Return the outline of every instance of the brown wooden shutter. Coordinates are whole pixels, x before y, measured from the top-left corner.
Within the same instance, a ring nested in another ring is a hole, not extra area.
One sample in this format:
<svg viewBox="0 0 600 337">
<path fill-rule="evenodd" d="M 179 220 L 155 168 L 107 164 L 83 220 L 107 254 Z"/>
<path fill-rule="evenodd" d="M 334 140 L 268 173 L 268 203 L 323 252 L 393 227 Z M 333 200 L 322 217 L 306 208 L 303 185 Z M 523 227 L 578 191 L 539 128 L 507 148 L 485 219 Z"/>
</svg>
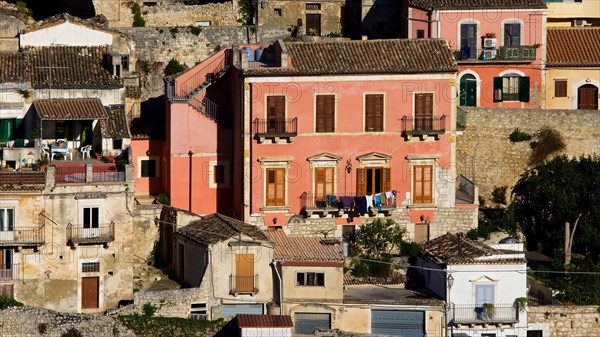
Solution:
<svg viewBox="0 0 600 337">
<path fill-rule="evenodd" d="M 365 132 L 378 132 L 383 131 L 383 94 L 370 94 L 365 96 Z"/>
<path fill-rule="evenodd" d="M 433 125 L 433 93 L 422 93 L 420 94 L 415 94 L 415 124 L 414 126 L 415 130 L 431 130 Z"/>
<path fill-rule="evenodd" d="M 432 170 L 432 166 L 414 166 L 414 203 L 432 203 L 432 185 L 433 181 Z"/>
<path fill-rule="evenodd" d="M 235 290 L 239 292 L 252 292 L 254 288 L 254 254 L 236 254 L 236 263 L 235 286 Z"/>
<path fill-rule="evenodd" d="M 324 201 L 324 198 L 326 191 L 325 192 L 326 186 L 325 188 L 326 175 L 325 168 L 315 168 L 315 200 L 320 201 Z"/>
<path fill-rule="evenodd" d="M 335 95 L 317 95 L 316 102 L 316 132 L 334 132 L 335 124 Z"/>
<path fill-rule="evenodd" d="M 567 97 L 567 81 L 565 80 L 555 80 L 555 92 L 554 96 L 557 97 Z"/>
<path fill-rule="evenodd" d="M 389 168 L 383 168 L 382 190 L 382 192 L 386 192 L 391 191 L 391 169 Z"/>
<path fill-rule="evenodd" d="M 358 168 L 356 171 L 357 175 L 356 180 L 356 195 L 358 196 L 362 196 L 366 195 L 366 169 L 362 168 Z"/>
<path fill-rule="evenodd" d="M 276 177 L 276 173 L 274 169 L 267 169 L 266 172 L 266 206 L 276 206 L 275 195 Z"/>
</svg>

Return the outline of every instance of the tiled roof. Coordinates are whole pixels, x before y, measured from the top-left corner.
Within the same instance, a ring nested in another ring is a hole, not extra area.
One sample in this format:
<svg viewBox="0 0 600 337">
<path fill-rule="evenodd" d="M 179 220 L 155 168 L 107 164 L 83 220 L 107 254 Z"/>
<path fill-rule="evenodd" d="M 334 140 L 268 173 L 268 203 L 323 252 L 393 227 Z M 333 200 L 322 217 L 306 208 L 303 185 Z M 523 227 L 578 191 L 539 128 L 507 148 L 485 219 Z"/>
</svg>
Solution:
<svg viewBox="0 0 600 337">
<path fill-rule="evenodd" d="M 27 58 L 25 54 L 21 53 L 14 54 L 0 53 L 0 83 L 13 82 L 29 82 L 29 74 Z"/>
<path fill-rule="evenodd" d="M 108 115 L 108 119 L 101 121 L 101 124 L 103 131 L 107 138 L 118 139 L 126 139 L 131 138 L 129 127 L 129 122 L 128 122 L 124 108 L 121 106 L 116 107 L 111 107 L 107 109 Z"/>
<path fill-rule="evenodd" d="M 600 27 L 575 27 L 571 28 L 548 28 L 547 33 L 547 66 L 552 67 L 568 66 L 573 67 L 579 67 L 600 66 Z"/>
<path fill-rule="evenodd" d="M 214 244 L 218 242 L 239 236 L 239 234 L 243 234 L 257 241 L 268 241 L 268 239 L 257 227 L 223 215 L 215 213 L 203 217 L 199 220 L 194 221 L 184 227 L 177 230 L 178 233 L 205 245 Z"/>
<path fill-rule="evenodd" d="M 103 66 L 103 56 L 107 54 L 106 47 L 90 47 L 68 46 L 61 46 L 59 47 L 32 47 L 28 49 L 29 67 L 31 74 L 31 85 L 35 88 L 114 88 L 123 86 L 121 79 L 113 77 Z"/>
<path fill-rule="evenodd" d="M 425 9 L 435 9 L 439 10 L 450 9 L 462 9 L 466 10 L 483 9 L 527 9 L 546 8 L 544 0 L 409 0 L 409 6 Z"/>
<path fill-rule="evenodd" d="M 287 315 L 267 315 L 239 314 L 236 316 L 238 327 L 243 328 L 264 328 L 287 327 L 293 327 L 291 316 Z"/>
<path fill-rule="evenodd" d="M 34 190 L 43 189 L 46 182 L 45 173 L 44 171 L 18 172 L 12 172 L 0 171 L 0 190 L 8 190 L 12 191 L 19 190 Z"/>
<path fill-rule="evenodd" d="M 264 233 L 275 243 L 274 252 L 274 259 L 281 261 L 288 264 L 301 264 L 313 262 L 324 264 L 327 266 L 339 266 L 344 260 L 341 244 L 341 242 L 335 240 L 315 237 L 292 237 L 288 236 L 281 230 L 269 230 Z"/>
<path fill-rule="evenodd" d="M 101 100 L 97 98 L 82 98 L 80 99 L 47 99 L 35 100 L 33 104 L 40 118 L 44 120 L 90 120 L 107 119 L 107 113 L 101 102 Z"/>
<path fill-rule="evenodd" d="M 52 27 L 67 21 L 73 23 L 90 27 L 99 30 L 108 30 L 108 21 L 105 17 L 101 15 L 93 17 L 89 19 L 82 19 L 78 17 L 71 15 L 67 13 L 61 13 L 36 22 L 32 24 L 28 25 L 25 31 L 26 33 L 46 28 Z"/>
<path fill-rule="evenodd" d="M 472 240 L 466 237 L 461 233 L 453 234 L 449 233 L 427 242 L 423 243 L 422 248 L 422 254 L 438 264 L 476 264 L 521 263 L 525 262 L 525 258 L 515 258 L 516 254 L 506 254 L 499 250 L 493 248 L 481 242 Z M 503 255 L 507 258 L 500 258 L 488 259 L 484 258 L 492 255 L 499 256 Z"/>
<path fill-rule="evenodd" d="M 245 69 L 244 73 L 250 75 L 317 75 L 340 74 L 394 74 L 456 72 L 457 66 L 446 41 L 435 39 L 398 39 L 390 40 L 343 41 L 333 42 L 292 42 L 284 43 L 292 62 L 288 68 L 257 68 Z"/>
</svg>

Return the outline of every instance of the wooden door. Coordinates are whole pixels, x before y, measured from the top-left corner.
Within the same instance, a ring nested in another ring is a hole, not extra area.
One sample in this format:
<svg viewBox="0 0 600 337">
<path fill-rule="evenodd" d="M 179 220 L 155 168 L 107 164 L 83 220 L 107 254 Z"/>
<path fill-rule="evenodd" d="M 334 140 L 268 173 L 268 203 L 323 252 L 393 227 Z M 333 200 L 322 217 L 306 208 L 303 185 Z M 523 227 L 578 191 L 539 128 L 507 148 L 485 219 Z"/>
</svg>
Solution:
<svg viewBox="0 0 600 337">
<path fill-rule="evenodd" d="M 433 93 L 423 93 L 421 94 L 415 94 L 415 122 L 414 129 L 422 131 L 429 131 L 433 130 Z"/>
<path fill-rule="evenodd" d="M 474 76 L 470 74 L 465 74 L 467 75 L 462 76 L 460 82 L 460 106 L 476 106 L 477 92 L 477 84 L 476 80 Z"/>
<path fill-rule="evenodd" d="M 598 89 L 596 86 L 589 84 L 579 87 L 578 92 L 578 109 L 583 110 L 598 110 Z"/>
<path fill-rule="evenodd" d="M 254 288 L 254 254 L 236 254 L 236 263 L 235 286 L 237 292 L 253 292 Z"/>
<path fill-rule="evenodd" d="M 321 14 L 306 14 L 306 33 L 307 35 L 320 36 L 321 34 Z"/>
<path fill-rule="evenodd" d="M 82 303 L 81 305 L 82 309 L 94 309 L 99 307 L 99 277 L 82 277 Z"/>
<path fill-rule="evenodd" d="M 285 96 L 267 96 L 267 132 L 273 134 L 279 134 L 285 132 Z"/>
<path fill-rule="evenodd" d="M 425 242 L 429 240 L 429 228 L 428 224 L 424 223 L 418 223 L 416 224 L 415 225 L 415 237 L 414 242 L 416 243 L 420 243 Z"/>
</svg>

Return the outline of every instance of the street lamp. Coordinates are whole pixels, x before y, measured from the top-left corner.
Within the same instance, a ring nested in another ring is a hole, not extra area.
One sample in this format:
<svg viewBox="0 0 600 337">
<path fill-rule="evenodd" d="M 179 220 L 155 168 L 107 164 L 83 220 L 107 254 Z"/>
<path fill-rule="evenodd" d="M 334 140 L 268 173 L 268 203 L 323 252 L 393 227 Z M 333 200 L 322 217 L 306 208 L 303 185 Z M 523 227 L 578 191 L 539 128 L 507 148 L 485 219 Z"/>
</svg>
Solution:
<svg viewBox="0 0 600 337">
<path fill-rule="evenodd" d="M 449 323 L 448 320 L 449 312 L 451 308 L 449 298 L 450 294 L 450 290 L 452 287 L 454 283 L 454 277 L 450 274 L 448 274 L 447 279 L 447 286 L 445 300 L 444 316 L 445 316 L 444 322 L 445 330 L 445 336 L 447 337 L 449 336 L 448 331 L 448 327 Z"/>
<path fill-rule="evenodd" d="M 450 273 L 447 278 L 447 281 L 448 289 L 451 289 L 454 283 L 454 279 L 452 275 Z"/>
</svg>

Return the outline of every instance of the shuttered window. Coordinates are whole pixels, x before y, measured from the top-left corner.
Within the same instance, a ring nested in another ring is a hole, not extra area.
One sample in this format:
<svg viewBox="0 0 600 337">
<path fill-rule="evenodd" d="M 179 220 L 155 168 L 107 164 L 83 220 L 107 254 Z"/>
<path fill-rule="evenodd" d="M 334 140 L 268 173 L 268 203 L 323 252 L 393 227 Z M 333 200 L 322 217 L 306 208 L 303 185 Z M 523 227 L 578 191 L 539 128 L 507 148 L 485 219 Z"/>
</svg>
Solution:
<svg viewBox="0 0 600 337">
<path fill-rule="evenodd" d="M 567 80 L 555 80 L 554 85 L 555 83 L 555 90 L 554 97 L 567 97 Z"/>
<path fill-rule="evenodd" d="M 414 166 L 414 203 L 432 203 L 433 168 L 434 167 L 427 165 Z"/>
<path fill-rule="evenodd" d="M 373 194 L 391 191 L 391 168 L 358 168 L 357 171 L 357 192 L 356 190 L 357 195 L 371 195 Z"/>
<path fill-rule="evenodd" d="M 266 170 L 266 206 L 285 206 L 285 168 L 270 168 Z"/>
<path fill-rule="evenodd" d="M 225 182 L 225 166 L 223 165 L 215 165 L 214 168 L 214 183 L 217 184 L 221 184 Z"/>
<path fill-rule="evenodd" d="M 383 131 L 383 110 L 384 94 L 369 94 L 365 96 L 365 132 L 379 132 Z"/>
<path fill-rule="evenodd" d="M 529 77 L 510 74 L 503 77 L 494 77 L 494 102 L 511 101 L 529 102 L 530 98 L 530 79 Z"/>
<path fill-rule="evenodd" d="M 415 119 L 414 126 L 415 130 L 433 130 L 433 93 L 421 93 L 419 94 L 415 94 Z"/>
<path fill-rule="evenodd" d="M 141 177 L 146 177 L 151 178 L 156 177 L 156 160 L 142 160 L 141 163 Z"/>
<path fill-rule="evenodd" d="M 315 178 L 315 188 L 314 190 L 316 199 L 319 201 L 324 201 L 325 196 L 334 194 L 334 167 L 320 167 L 314 169 Z"/>
<path fill-rule="evenodd" d="M 316 132 L 334 132 L 335 126 L 335 95 L 316 95 Z"/>
<path fill-rule="evenodd" d="M 285 133 L 285 96 L 267 96 L 267 133 Z"/>
</svg>

